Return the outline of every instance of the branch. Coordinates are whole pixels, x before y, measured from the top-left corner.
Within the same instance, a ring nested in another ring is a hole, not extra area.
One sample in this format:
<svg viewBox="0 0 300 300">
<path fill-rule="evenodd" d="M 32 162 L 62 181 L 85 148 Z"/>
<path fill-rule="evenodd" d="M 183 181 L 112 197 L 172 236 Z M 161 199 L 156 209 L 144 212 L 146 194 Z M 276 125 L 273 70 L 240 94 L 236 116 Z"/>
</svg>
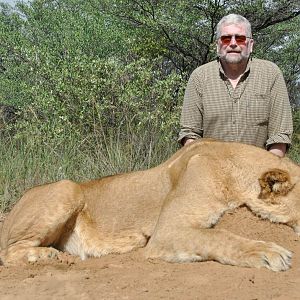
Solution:
<svg viewBox="0 0 300 300">
<path fill-rule="evenodd" d="M 296 11 L 287 16 L 284 16 L 280 18 L 276 19 L 272 19 L 272 16 L 271 16 L 264 21 L 261 25 L 254 26 L 254 30 L 256 31 L 260 31 L 261 30 L 269 27 L 276 24 L 290 20 L 300 15 L 300 11 Z M 277 13 L 279 12 L 278 10 Z M 276 13 L 275 14 L 276 16 Z"/>
</svg>

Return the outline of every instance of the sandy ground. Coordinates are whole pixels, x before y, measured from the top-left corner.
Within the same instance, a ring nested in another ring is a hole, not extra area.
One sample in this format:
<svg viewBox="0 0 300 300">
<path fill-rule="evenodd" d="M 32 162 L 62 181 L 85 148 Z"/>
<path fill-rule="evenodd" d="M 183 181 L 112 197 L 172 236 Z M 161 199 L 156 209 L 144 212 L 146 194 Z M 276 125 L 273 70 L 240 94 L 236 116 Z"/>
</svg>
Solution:
<svg viewBox="0 0 300 300">
<path fill-rule="evenodd" d="M 85 261 L 76 260 L 72 265 L 50 261 L 42 264 L 34 264 L 23 267 L 0 267 L 0 299 L 104 299 L 243 299 L 247 300 L 282 299 L 300 299 L 300 256 L 299 239 L 289 227 L 261 220 L 254 216 L 245 208 L 241 208 L 230 214 L 225 215 L 217 227 L 227 229 L 249 238 L 273 241 L 293 251 L 292 268 L 285 272 L 276 273 L 265 269 L 256 269 L 244 268 L 222 265 L 216 262 L 210 262 L 179 264 L 173 264 L 160 261 L 148 261 L 143 258 L 143 249 L 124 255 L 112 255 L 97 259 L 89 259 Z"/>
</svg>

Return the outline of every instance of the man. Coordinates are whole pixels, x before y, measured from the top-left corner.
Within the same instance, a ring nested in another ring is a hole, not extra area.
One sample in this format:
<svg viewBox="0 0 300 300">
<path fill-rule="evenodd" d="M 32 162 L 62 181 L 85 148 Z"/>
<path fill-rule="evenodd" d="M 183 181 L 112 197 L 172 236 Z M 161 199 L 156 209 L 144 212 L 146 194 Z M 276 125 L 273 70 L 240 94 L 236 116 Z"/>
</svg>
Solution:
<svg viewBox="0 0 300 300">
<path fill-rule="evenodd" d="M 222 18 L 217 26 L 217 48 L 218 60 L 203 65 L 194 70 L 188 82 L 185 94 L 181 118 L 181 130 L 179 136 L 179 140 L 183 146 L 202 137 L 208 137 L 226 141 L 237 141 L 262 147 L 279 156 L 284 156 L 291 141 L 292 129 L 292 114 L 286 87 L 282 73 L 276 65 L 268 61 L 250 58 L 253 48 L 253 42 L 250 22 L 240 15 L 231 14 Z"/>
</svg>

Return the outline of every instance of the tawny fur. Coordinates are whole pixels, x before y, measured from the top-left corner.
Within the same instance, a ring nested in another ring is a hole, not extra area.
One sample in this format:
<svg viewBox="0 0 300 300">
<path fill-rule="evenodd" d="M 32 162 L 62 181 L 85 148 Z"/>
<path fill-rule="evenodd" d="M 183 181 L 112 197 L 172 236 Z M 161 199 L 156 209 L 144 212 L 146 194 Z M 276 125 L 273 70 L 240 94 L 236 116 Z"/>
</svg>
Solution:
<svg viewBox="0 0 300 300">
<path fill-rule="evenodd" d="M 219 230 L 213 227 L 226 211 L 245 205 L 259 217 L 275 222 L 285 223 L 299 233 L 300 205 L 299 197 L 300 189 L 300 167 L 286 158 L 281 159 L 266 151 L 253 146 L 207 140 L 200 140 L 182 148 L 163 164 L 148 170 L 113 176 L 82 183 L 65 180 L 36 187 L 26 192 L 9 214 L 2 225 L 0 240 L 1 251 L 0 256 L 3 264 L 8 265 L 58 258 L 63 259 L 66 252 L 83 258 L 98 257 L 111 253 L 124 253 L 145 246 L 145 257 L 162 259 L 172 262 L 184 262 L 214 260 L 224 264 L 259 268 L 265 267 L 275 271 L 287 270 L 291 263 L 291 252 L 274 243 L 247 239 L 224 230 Z"/>
</svg>

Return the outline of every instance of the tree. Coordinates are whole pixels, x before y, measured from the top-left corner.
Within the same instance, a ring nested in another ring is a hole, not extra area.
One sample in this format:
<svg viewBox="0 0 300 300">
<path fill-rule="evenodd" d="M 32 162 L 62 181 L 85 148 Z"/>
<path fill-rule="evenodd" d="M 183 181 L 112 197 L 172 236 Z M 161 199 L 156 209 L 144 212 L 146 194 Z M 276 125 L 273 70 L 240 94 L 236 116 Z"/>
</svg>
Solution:
<svg viewBox="0 0 300 300">
<path fill-rule="evenodd" d="M 215 47 L 215 32 L 218 21 L 225 15 L 231 13 L 237 13 L 245 16 L 251 23 L 254 37 L 257 42 L 255 48 L 255 56 L 272 59 L 281 66 L 287 81 L 292 100 L 296 102 L 296 83 L 299 78 L 299 23 L 300 5 L 299 1 L 276 0 L 270 1 L 254 0 L 250 1 L 246 0 L 207 0 L 203 1 L 195 0 L 166 1 L 158 0 L 145 0 L 139 1 L 124 0 L 120 1 L 93 1 L 94 7 L 105 11 L 128 26 L 135 30 L 131 41 L 133 50 L 140 56 L 148 55 L 154 57 L 161 55 L 165 57 L 168 69 L 175 69 L 187 78 L 193 69 L 216 58 Z"/>
<path fill-rule="evenodd" d="M 166 72 L 161 57 L 152 59 L 134 56 L 134 50 L 129 50 L 131 29 L 111 18 L 103 11 L 94 9 L 90 1 L 66 0 L 57 1 L 47 0 L 36 0 L 28 4 L 18 3 L 18 13 L 9 12 L 4 14 L 1 25 L 4 29 L 6 23 L 16 24 L 7 35 L 12 36 L 3 45 L 3 57 L 4 65 L 7 69 L 0 78 L 3 83 L 7 82 L 15 92 L 8 97 L 8 93 L 0 90 L 0 97 L 12 104 L 11 97 L 15 98 L 13 103 L 24 107 L 24 126 L 19 132 L 34 132 L 41 140 L 58 139 L 61 144 L 73 134 L 77 134 L 77 139 L 86 138 L 96 132 L 104 131 L 104 135 L 130 125 L 134 136 L 145 132 L 166 130 L 163 138 L 174 139 L 174 124 L 177 120 L 178 112 L 178 104 L 182 83 L 181 77 L 173 72 Z M 20 37 L 20 42 L 16 44 L 12 37 Z M 24 97 L 18 94 L 19 89 L 23 91 Z"/>
</svg>

